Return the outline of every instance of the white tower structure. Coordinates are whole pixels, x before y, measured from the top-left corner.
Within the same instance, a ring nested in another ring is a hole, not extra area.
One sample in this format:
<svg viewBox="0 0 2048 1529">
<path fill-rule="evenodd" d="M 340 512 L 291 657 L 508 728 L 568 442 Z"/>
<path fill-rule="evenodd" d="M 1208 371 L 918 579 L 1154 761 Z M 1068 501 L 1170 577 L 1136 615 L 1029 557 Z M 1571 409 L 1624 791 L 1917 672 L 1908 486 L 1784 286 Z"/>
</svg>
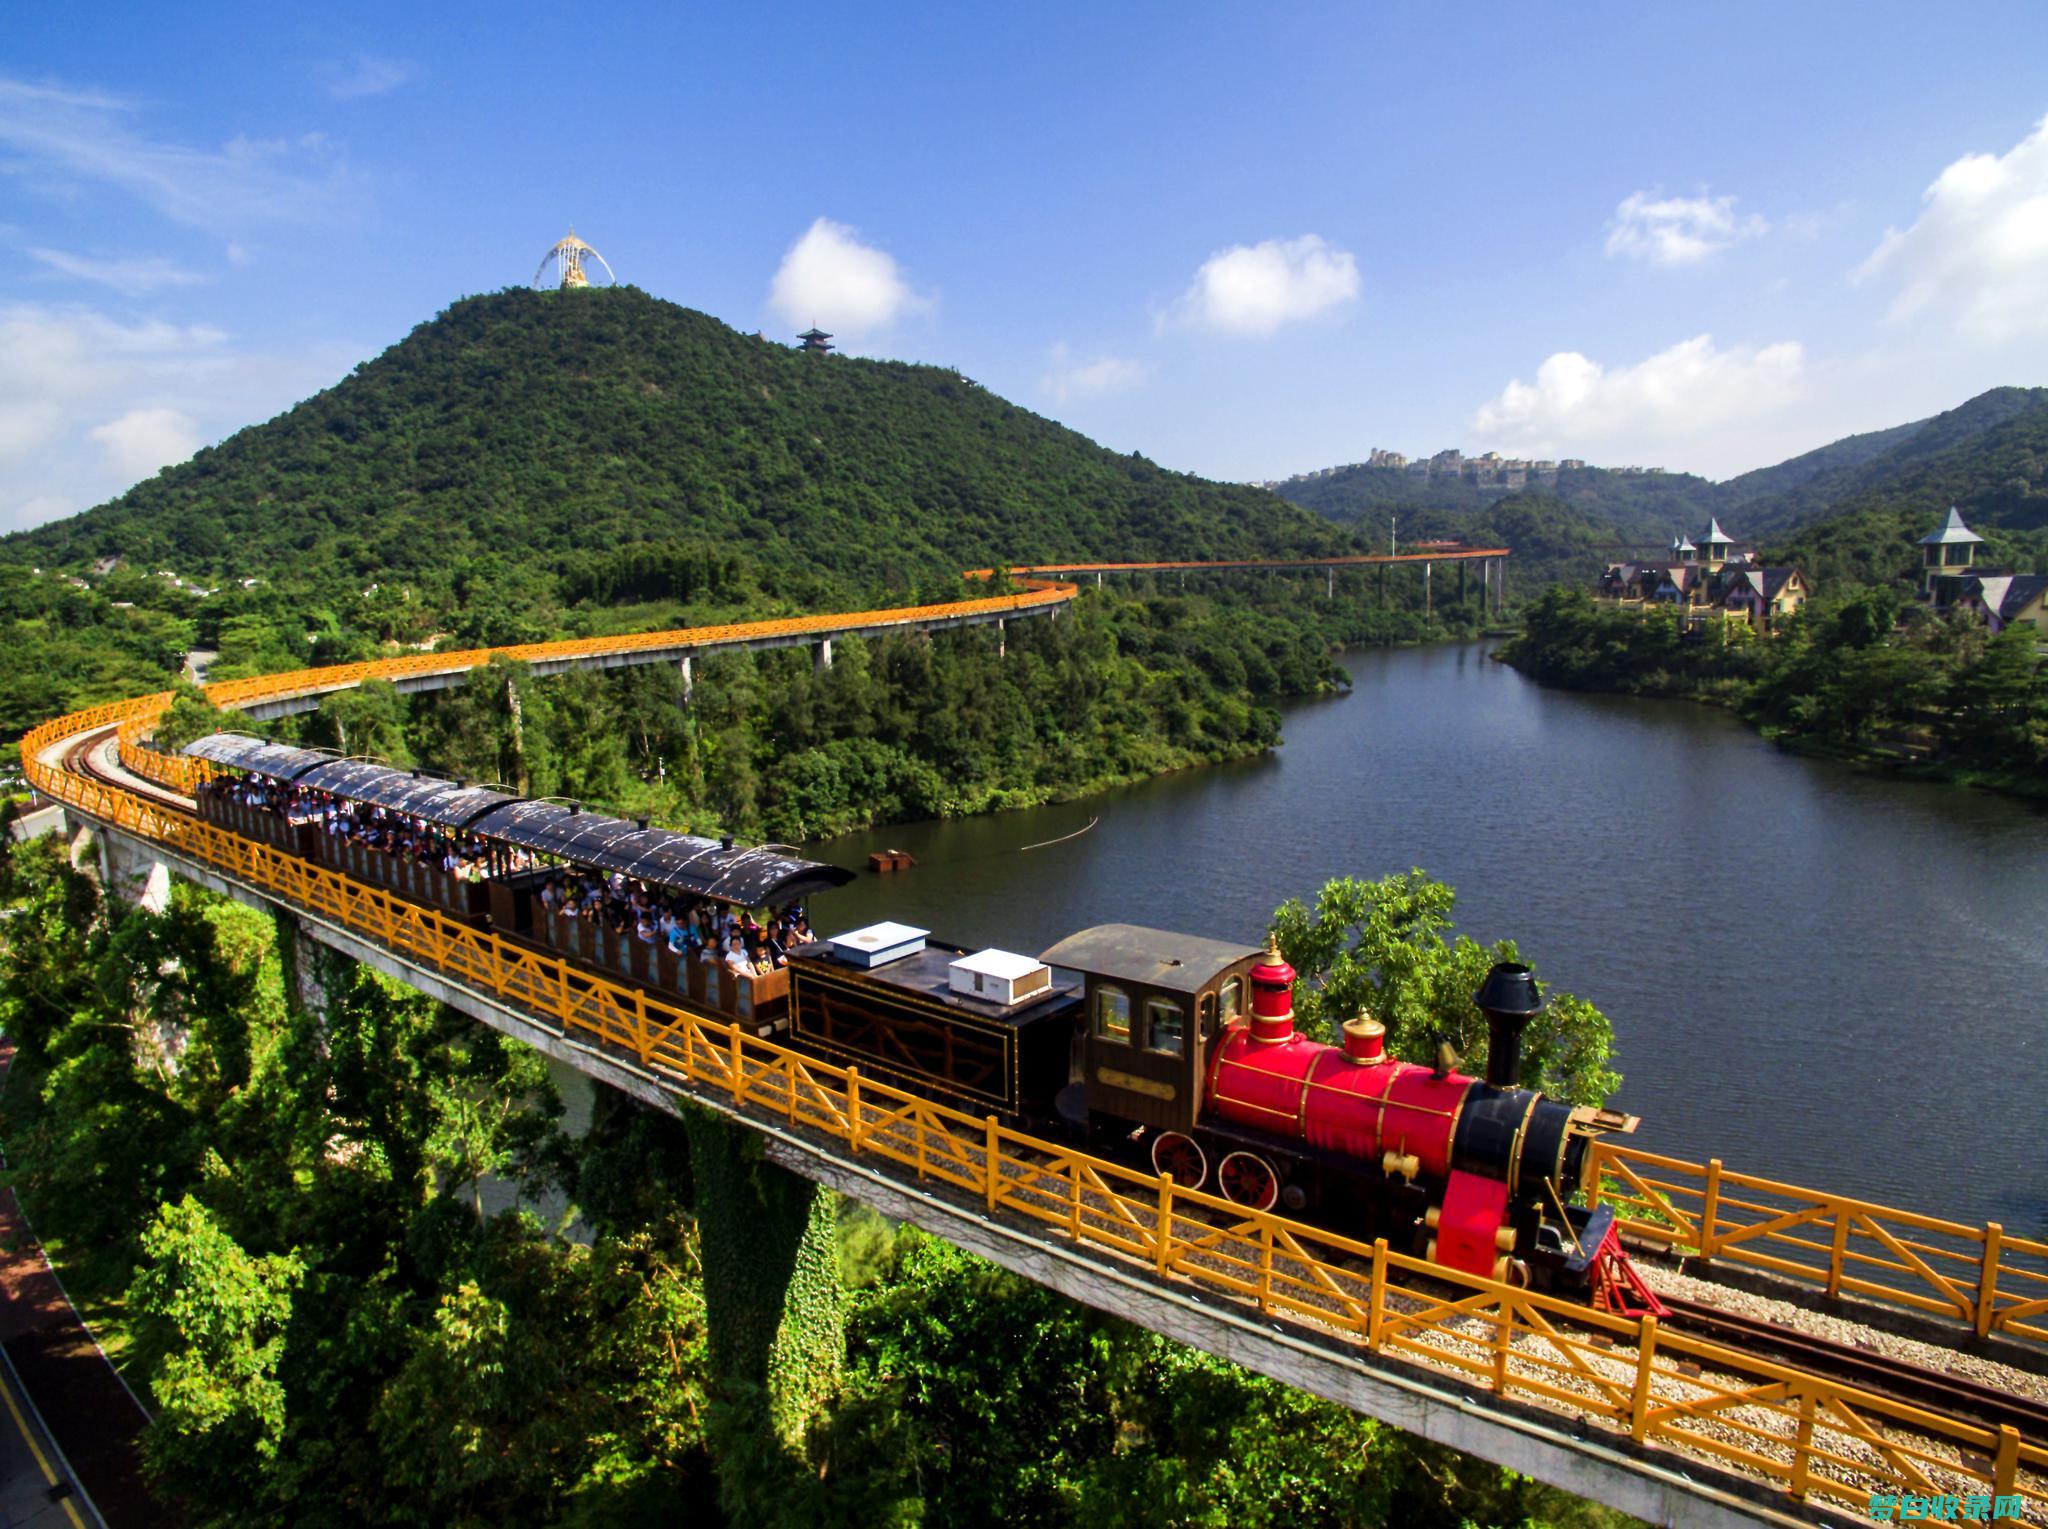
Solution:
<svg viewBox="0 0 2048 1529">
<path fill-rule="evenodd" d="M 599 252 L 575 235 L 572 226 L 568 234 L 549 249 L 537 269 L 533 284 L 539 286 L 551 263 L 557 268 L 553 285 L 562 288 L 579 288 L 591 285 L 585 267 L 586 260 L 593 261 L 603 270 L 608 284 L 616 285 L 616 276 Z"/>
</svg>

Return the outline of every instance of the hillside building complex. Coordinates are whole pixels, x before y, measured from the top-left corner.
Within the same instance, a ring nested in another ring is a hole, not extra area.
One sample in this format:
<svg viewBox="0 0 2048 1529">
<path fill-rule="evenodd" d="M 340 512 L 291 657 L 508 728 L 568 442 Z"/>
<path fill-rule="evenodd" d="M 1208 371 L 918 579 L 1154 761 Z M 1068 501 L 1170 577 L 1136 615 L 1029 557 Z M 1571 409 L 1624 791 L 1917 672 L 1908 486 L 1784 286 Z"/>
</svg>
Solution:
<svg viewBox="0 0 2048 1529">
<path fill-rule="evenodd" d="M 1369 468 L 1402 472 L 1421 482 L 1457 480 L 1482 488 L 1496 488 L 1510 493 L 1534 484 L 1555 489 L 1561 472 L 1585 470 L 1585 459 L 1526 459 L 1505 457 L 1495 451 L 1468 457 L 1457 448 L 1442 450 L 1429 457 L 1411 457 L 1396 451 L 1373 447 L 1366 461 L 1338 465 L 1300 474 L 1285 480 L 1268 480 L 1259 485 L 1269 489 Z M 1625 468 L 1618 471 L 1633 473 L 1662 473 L 1662 468 Z"/>
</svg>

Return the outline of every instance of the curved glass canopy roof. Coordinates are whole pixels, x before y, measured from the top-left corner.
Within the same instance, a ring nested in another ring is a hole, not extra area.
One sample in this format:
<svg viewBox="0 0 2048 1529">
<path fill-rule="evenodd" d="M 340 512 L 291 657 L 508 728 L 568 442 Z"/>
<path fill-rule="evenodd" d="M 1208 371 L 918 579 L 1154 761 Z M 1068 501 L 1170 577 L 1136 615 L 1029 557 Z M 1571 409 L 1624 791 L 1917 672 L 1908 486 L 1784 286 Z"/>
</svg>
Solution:
<svg viewBox="0 0 2048 1529">
<path fill-rule="evenodd" d="M 854 880 L 848 870 L 762 847 L 727 846 L 718 840 L 656 828 L 557 802 L 526 799 L 495 790 L 316 751 L 293 748 L 238 734 L 221 732 L 187 745 L 186 754 L 524 848 L 566 862 L 745 907 L 792 900 Z"/>
</svg>

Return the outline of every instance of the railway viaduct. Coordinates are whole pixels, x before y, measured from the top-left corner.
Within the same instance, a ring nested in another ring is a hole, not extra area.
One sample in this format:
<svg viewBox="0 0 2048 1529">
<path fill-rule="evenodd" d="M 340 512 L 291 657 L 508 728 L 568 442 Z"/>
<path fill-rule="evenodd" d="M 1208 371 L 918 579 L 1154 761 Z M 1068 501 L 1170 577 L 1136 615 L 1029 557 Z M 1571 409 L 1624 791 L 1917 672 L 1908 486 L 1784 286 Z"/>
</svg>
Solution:
<svg viewBox="0 0 2048 1529">
<path fill-rule="evenodd" d="M 1083 1301 L 1400 1427 L 1661 1524 L 1865 1522 L 1871 1493 L 2036 1496 L 2048 1469 L 2048 1440 L 1937 1412 L 1684 1334 L 1421 1264 L 1379 1244 L 1360 1246 L 969 1117 L 798 1054 L 717 1015 L 613 982 L 213 828 L 180 809 L 202 767 L 143 746 L 169 696 L 159 694 L 59 718 L 23 739 L 23 763 L 38 794 L 99 839 L 107 884 L 129 897 L 159 896 L 171 875 L 289 917 L 307 938 L 394 977 L 610 1086 L 671 1113 L 692 1102 L 759 1132 L 769 1160 Z M 1632 1233 L 1725 1266 L 1747 1264 L 1949 1324 L 1955 1342 L 2039 1351 L 2048 1338 L 2048 1246 L 1600 1143 L 1599 1181 Z M 260 718 L 316 707 L 320 696 L 374 678 L 417 690 L 447 685 L 499 654 L 541 671 L 687 660 L 716 649 L 811 644 L 825 657 L 834 636 L 1053 616 L 1077 590 L 1040 576 L 1126 569 L 1128 565 L 1032 569 L 1023 592 L 943 605 L 406 658 L 216 684 L 209 697 Z M 1855 1247 L 1889 1247 L 1904 1278 L 1851 1266 Z M 1833 1227 L 1831 1246 L 1795 1233 Z"/>
</svg>

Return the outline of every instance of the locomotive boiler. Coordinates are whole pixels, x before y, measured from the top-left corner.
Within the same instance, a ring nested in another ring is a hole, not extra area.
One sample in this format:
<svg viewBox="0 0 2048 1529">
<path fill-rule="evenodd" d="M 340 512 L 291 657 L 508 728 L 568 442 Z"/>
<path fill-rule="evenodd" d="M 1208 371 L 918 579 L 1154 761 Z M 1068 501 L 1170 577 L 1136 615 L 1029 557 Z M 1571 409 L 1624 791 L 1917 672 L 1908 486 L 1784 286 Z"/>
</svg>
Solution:
<svg viewBox="0 0 2048 1529">
<path fill-rule="evenodd" d="M 1570 1201 L 1579 1184 L 1586 1143 L 1601 1131 L 1634 1129 L 1633 1117 L 1565 1105 L 1518 1085 L 1521 1031 L 1542 1006 L 1529 967 L 1509 962 L 1495 966 L 1474 999 L 1489 1023 L 1486 1078 L 1398 1060 L 1386 1051 L 1384 1026 L 1363 1015 L 1344 1024 L 1341 1047 L 1305 1038 L 1294 1028 L 1291 995 L 1295 973 L 1271 953 L 1251 971 L 1252 1006 L 1248 1024 L 1233 1028 L 1213 1055 L 1207 1079 L 1206 1106 L 1220 1119 L 1298 1142 L 1306 1163 L 1335 1164 L 1346 1177 L 1380 1180 L 1380 1232 L 1412 1235 L 1428 1260 L 1465 1272 L 1526 1283 L 1531 1258 L 1550 1270 L 1564 1270 L 1594 1231 L 1584 1213 L 1575 1225 Z M 1424 1187 L 1418 1227 L 1413 1216 L 1416 1185 Z"/>
</svg>

